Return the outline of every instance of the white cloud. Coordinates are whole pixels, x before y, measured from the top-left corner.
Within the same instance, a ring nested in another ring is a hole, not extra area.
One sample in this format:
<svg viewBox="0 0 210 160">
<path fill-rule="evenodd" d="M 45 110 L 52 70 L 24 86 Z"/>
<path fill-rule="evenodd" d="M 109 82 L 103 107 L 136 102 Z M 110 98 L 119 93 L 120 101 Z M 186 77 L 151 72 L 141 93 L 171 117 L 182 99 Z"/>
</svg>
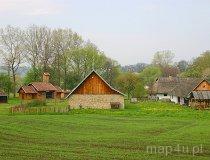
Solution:
<svg viewBox="0 0 210 160">
<path fill-rule="evenodd" d="M 27 15 L 31 16 L 31 15 L 35 16 L 42 15 L 48 15 L 55 14 L 59 13 L 62 9 L 62 5 L 52 1 L 48 0 L 0 0 L 0 13 L 6 13 L 22 15 Z"/>
</svg>

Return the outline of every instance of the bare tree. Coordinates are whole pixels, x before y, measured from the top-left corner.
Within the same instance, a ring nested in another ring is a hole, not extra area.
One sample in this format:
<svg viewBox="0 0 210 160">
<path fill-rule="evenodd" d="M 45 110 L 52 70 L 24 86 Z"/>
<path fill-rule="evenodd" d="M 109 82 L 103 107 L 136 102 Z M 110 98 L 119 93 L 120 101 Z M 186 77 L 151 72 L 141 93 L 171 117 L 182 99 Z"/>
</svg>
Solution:
<svg viewBox="0 0 210 160">
<path fill-rule="evenodd" d="M 2 29 L 0 29 L 0 43 L 1 53 L 3 60 L 3 61 L 8 68 L 8 71 L 12 73 L 13 85 L 13 95 L 15 98 L 16 90 L 16 77 L 17 71 L 20 65 L 23 61 L 23 45 L 22 32 L 19 28 L 8 26 L 6 28 Z"/>
<path fill-rule="evenodd" d="M 160 51 L 156 52 L 153 58 L 152 64 L 156 65 L 160 67 L 164 67 L 167 66 L 172 65 L 174 57 L 175 57 L 175 54 L 172 52 L 168 50 L 164 50 L 166 51 Z"/>
<path fill-rule="evenodd" d="M 40 55 L 41 63 L 43 67 L 44 72 L 45 71 L 48 71 L 52 62 L 52 34 L 51 29 L 50 29 L 46 27 L 42 27 L 40 28 L 41 40 L 41 48 Z"/>
<path fill-rule="evenodd" d="M 41 38 L 40 27 L 34 25 L 32 26 L 31 26 L 25 30 L 24 35 L 24 48 L 26 52 L 25 51 L 25 56 L 27 60 L 27 62 L 33 67 L 31 68 L 36 68 L 39 64 L 40 60 L 39 55 L 40 57 L 42 40 Z"/>
</svg>

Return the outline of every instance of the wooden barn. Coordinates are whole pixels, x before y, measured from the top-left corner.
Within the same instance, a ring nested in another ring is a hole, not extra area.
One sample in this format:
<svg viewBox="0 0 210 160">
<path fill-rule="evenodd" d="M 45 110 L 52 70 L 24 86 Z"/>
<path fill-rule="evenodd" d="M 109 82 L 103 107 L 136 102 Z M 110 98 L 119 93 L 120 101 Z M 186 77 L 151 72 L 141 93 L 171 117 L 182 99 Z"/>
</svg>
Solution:
<svg viewBox="0 0 210 160">
<path fill-rule="evenodd" d="M 77 87 L 75 87 L 67 97 L 68 99 L 69 97 L 69 104 L 70 108 L 92 108 L 103 109 L 120 108 L 124 108 L 124 94 L 110 86 L 97 72 L 93 70 L 84 80 L 79 83 Z"/>
<path fill-rule="evenodd" d="M 49 82 L 49 78 L 50 74 L 48 73 L 44 73 L 43 76 L 43 82 L 35 82 L 31 83 L 26 86 L 22 86 L 18 91 L 20 100 L 21 99 L 24 100 L 41 99 L 39 100 L 50 99 L 60 99 L 64 98 L 63 94 L 63 90 L 58 86 L 55 86 Z"/>
<path fill-rule="evenodd" d="M 206 80 L 202 80 L 193 90 L 189 95 L 189 105 L 192 107 L 199 108 L 203 109 L 201 108 L 206 108 L 210 107 L 210 83 Z"/>
<path fill-rule="evenodd" d="M 1 92 L 0 93 L 0 103 L 7 103 L 8 99 L 7 95 L 5 93 Z"/>
</svg>

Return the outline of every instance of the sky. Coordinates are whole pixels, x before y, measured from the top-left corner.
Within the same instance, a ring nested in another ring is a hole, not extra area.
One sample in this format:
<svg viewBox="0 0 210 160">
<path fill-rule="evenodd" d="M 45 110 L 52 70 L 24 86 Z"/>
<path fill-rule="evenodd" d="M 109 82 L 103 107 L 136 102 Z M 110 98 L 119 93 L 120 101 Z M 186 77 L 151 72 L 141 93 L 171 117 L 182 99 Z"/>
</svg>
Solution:
<svg viewBox="0 0 210 160">
<path fill-rule="evenodd" d="M 134 64 L 139 62 L 150 63 L 155 52 L 165 50 L 170 50 L 176 54 L 175 61 L 183 60 L 189 60 L 200 55 L 203 51 L 210 50 L 210 0 L 0 0 L 0 27 L 3 27 L 7 25 L 26 27 L 33 24 L 39 25 L 43 25 L 54 28 L 70 28 L 81 35 L 85 40 L 89 40 L 97 45 L 107 56 L 116 60 L 123 65 Z"/>
</svg>

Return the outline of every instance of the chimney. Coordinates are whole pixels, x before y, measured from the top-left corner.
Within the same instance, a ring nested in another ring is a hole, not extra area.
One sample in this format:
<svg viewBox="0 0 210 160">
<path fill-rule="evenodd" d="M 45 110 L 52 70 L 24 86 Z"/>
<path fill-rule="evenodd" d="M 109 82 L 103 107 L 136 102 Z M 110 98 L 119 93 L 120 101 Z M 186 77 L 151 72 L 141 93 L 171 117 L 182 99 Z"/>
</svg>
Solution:
<svg viewBox="0 0 210 160">
<path fill-rule="evenodd" d="M 48 83 L 49 83 L 49 80 L 50 74 L 46 72 L 44 72 L 43 75 L 43 82 Z"/>
</svg>

